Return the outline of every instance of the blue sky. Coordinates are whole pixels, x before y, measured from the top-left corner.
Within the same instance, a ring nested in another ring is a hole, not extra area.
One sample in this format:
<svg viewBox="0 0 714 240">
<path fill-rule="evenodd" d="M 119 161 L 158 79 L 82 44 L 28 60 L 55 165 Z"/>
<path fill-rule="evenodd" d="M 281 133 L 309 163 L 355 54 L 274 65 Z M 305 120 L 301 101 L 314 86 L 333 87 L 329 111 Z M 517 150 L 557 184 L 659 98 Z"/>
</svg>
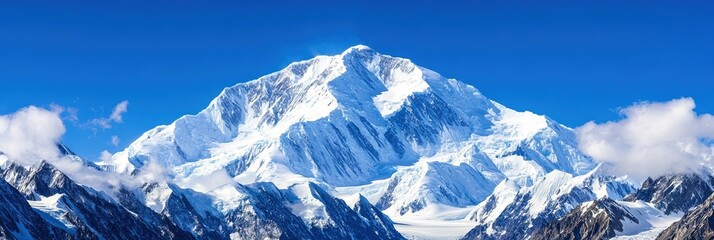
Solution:
<svg viewBox="0 0 714 240">
<path fill-rule="evenodd" d="M 297 1 L 261 1 L 255 4 L 236 1 L 179 1 L 62 1 L 0 1 L 0 114 L 9 114 L 27 105 L 48 106 L 52 103 L 78 110 L 76 121 L 65 120 L 68 131 L 63 140 L 82 156 L 94 161 L 102 150 L 118 151 L 145 131 L 157 125 L 167 124 L 182 115 L 199 112 L 225 87 L 253 79 L 280 69 L 291 62 L 322 54 L 336 54 L 353 45 L 365 44 L 382 53 L 410 58 L 418 64 L 475 86 L 487 96 L 512 108 L 545 114 L 569 126 L 578 126 L 590 120 L 605 121 L 619 118 L 616 109 L 638 101 L 663 101 L 684 96 L 694 97 L 698 112 L 714 113 L 714 13 L 714 5 L 705 1 L 561 1 L 460 2 L 312 1 L 308 4 Z M 92 119 L 109 120 L 115 105 L 126 100 L 129 105 L 120 122 L 110 121 L 111 128 L 92 127 Z M 112 135 L 121 140 L 116 147 L 111 142 Z"/>
</svg>

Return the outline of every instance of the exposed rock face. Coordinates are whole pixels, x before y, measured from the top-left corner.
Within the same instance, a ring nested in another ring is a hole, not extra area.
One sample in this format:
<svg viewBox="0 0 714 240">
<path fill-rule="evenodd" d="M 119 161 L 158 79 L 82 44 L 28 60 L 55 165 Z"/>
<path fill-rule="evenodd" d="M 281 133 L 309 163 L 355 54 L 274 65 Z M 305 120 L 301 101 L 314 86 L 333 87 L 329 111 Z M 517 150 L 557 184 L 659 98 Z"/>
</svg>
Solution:
<svg viewBox="0 0 714 240">
<path fill-rule="evenodd" d="M 712 195 L 703 203 L 694 208 L 693 210 L 684 215 L 680 221 L 676 222 L 662 232 L 657 238 L 658 240 L 679 239 L 689 239 L 693 240 L 698 239 L 714 239 L 714 195 Z"/>
<path fill-rule="evenodd" d="M 593 197 L 590 192 L 575 188 L 570 193 L 561 196 L 547 203 L 546 210 L 539 213 L 535 216 L 529 215 L 529 209 L 533 206 L 529 206 L 532 201 L 533 195 L 528 194 L 517 197 L 513 204 L 506 208 L 502 214 L 497 218 L 493 225 L 494 230 L 498 233 L 498 239 L 520 239 L 525 238 L 535 229 L 539 228 L 548 222 L 556 220 L 561 216 L 565 215 L 569 211 L 568 206 L 575 206 L 578 204 L 592 199 Z M 520 222 L 525 224 L 516 224 Z"/>
<path fill-rule="evenodd" d="M 278 189 L 273 183 L 257 183 L 249 185 L 228 185 L 218 188 L 216 193 L 204 194 L 181 188 L 171 184 L 155 184 L 145 186 L 146 195 L 156 195 L 162 192 L 169 195 L 160 208 L 162 213 L 167 216 L 181 228 L 191 232 L 199 239 L 225 239 L 230 238 L 253 239 L 387 239 L 404 239 L 394 228 L 392 221 L 367 202 L 361 202 L 352 209 L 343 201 L 333 197 L 316 184 L 310 183 L 286 189 Z M 232 206 L 213 206 L 218 201 L 215 197 L 231 198 Z M 321 213 L 310 215 L 311 211 Z"/>
<path fill-rule="evenodd" d="M 190 238 L 190 234 L 178 228 L 169 221 L 165 221 L 163 217 L 150 210 L 133 198 L 126 198 L 123 205 L 116 202 L 104 193 L 98 192 L 77 184 L 72 180 L 49 163 L 42 161 L 28 170 L 16 165 L 5 168 L 2 174 L 5 179 L 12 181 L 15 188 L 24 195 L 23 201 L 31 200 L 36 201 L 52 201 L 47 203 L 59 209 L 63 214 L 44 213 L 53 217 L 53 221 L 60 222 L 65 230 L 72 238 L 87 239 L 140 239 L 144 238 L 157 239 L 181 239 Z"/>
<path fill-rule="evenodd" d="M 78 184 L 49 163 L 42 161 L 29 169 L 6 161 L 0 172 L 0 221 L 0 237 L 14 239 L 224 239 L 404 239 L 393 227 L 393 222 L 365 199 L 360 199 L 352 209 L 345 202 L 332 196 L 316 184 L 308 183 L 288 189 L 278 189 L 273 183 L 257 183 L 250 185 L 225 185 L 216 190 L 215 195 L 201 193 L 164 183 L 149 183 L 136 190 L 119 189 L 112 195 Z M 297 216 L 312 211 L 324 211 L 324 215 L 312 216 Z M 222 200 L 219 205 L 215 205 L 215 197 L 229 198 L 233 200 Z M 146 199 L 157 196 L 163 200 L 149 203 Z"/>
<path fill-rule="evenodd" d="M 638 224 L 638 219 L 626 208 L 620 205 L 616 201 L 609 199 L 601 199 L 595 201 L 583 204 L 574 209 L 564 217 L 548 224 L 543 228 L 535 232 L 530 238 L 534 240 L 547 239 L 569 239 L 573 240 L 586 239 L 607 239 L 616 236 L 616 231 L 623 232 L 623 221 L 627 219 Z"/>
<path fill-rule="evenodd" d="M 533 233 L 532 239 L 608 239 L 620 235 L 641 238 L 652 238 L 671 223 L 677 220 L 681 215 L 704 201 L 705 194 L 711 194 L 712 190 L 711 186 L 705 179 L 711 178 L 698 174 L 674 174 L 652 179 L 648 179 L 643 183 L 642 187 L 621 201 L 615 201 L 607 198 L 585 203 L 572 210 L 564 217 L 550 223 Z M 679 239 L 697 228 L 702 228 L 701 221 L 707 221 L 700 219 L 685 223 L 680 223 L 680 229 L 669 229 L 662 234 L 666 234 L 664 239 Z M 701 239 L 706 235 L 695 235 L 694 239 Z M 707 210 L 707 207 L 698 206 L 699 211 Z M 674 235 L 678 230 L 680 235 Z M 690 230 L 690 226 L 696 226 Z"/>
<path fill-rule="evenodd" d="M 660 177 L 654 180 L 649 177 L 638 191 L 625 198 L 626 201 L 631 201 L 640 200 L 652 203 L 659 209 L 663 210 L 666 214 L 682 212 L 686 212 L 693 207 L 703 202 L 713 192 L 711 183 L 714 182 L 714 178 L 710 177 L 704 177 L 698 174 L 674 174 Z"/>
<path fill-rule="evenodd" d="M 25 239 L 29 238 L 40 239 L 57 239 L 68 238 L 71 236 L 59 228 L 54 226 L 48 222 L 37 212 L 32 208 L 24 198 L 24 196 L 4 180 L 0 178 L 0 239 Z"/>
<path fill-rule="evenodd" d="M 380 238 L 387 239 L 397 239 L 402 237 L 397 234 L 397 230 L 394 228 L 392 220 L 387 216 L 381 212 L 378 208 L 372 205 L 367 199 L 360 195 L 358 200 L 353 207 L 356 212 L 376 229 L 380 229 L 376 233 Z"/>
<path fill-rule="evenodd" d="M 604 175 L 598 168 L 587 174 L 574 177 L 569 174 L 558 171 L 549 172 L 541 181 L 536 182 L 533 186 L 519 189 L 514 183 L 505 182 L 498 187 L 502 192 L 494 194 L 476 207 L 470 218 L 476 221 L 480 224 L 465 235 L 463 239 L 526 239 L 535 231 L 543 227 L 550 222 L 560 219 L 581 203 L 595 200 L 604 197 L 621 198 L 635 190 L 630 184 L 611 176 Z"/>
</svg>

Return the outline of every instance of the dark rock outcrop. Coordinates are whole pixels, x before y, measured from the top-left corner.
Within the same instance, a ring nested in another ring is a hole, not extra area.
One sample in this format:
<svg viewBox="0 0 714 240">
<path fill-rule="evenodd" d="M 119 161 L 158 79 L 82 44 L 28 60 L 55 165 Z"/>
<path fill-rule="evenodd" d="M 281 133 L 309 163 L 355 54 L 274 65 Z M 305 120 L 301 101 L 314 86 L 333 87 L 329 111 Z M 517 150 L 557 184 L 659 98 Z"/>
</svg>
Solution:
<svg viewBox="0 0 714 240">
<path fill-rule="evenodd" d="M 70 238 L 70 235 L 61 229 L 50 224 L 37 212 L 28 204 L 23 195 L 4 180 L 0 178 L 0 239 L 24 239 L 28 238 L 41 239 L 59 239 Z"/>
<path fill-rule="evenodd" d="M 675 174 L 663 176 L 656 179 L 648 178 L 636 192 L 626 197 L 624 200 L 629 201 L 641 200 L 647 202 L 653 203 L 659 209 L 668 214 L 680 212 L 685 212 L 689 210 L 693 207 L 703 202 L 713 192 L 711 184 L 714 180 L 712 177 L 704 177 L 698 174 L 688 173 L 690 174 Z"/>
<path fill-rule="evenodd" d="M 714 195 L 711 195 L 705 202 L 699 205 L 689 212 L 685 214 L 681 220 L 673 224 L 662 232 L 656 239 L 661 240 L 677 239 L 686 240 L 714 239 Z"/>
<path fill-rule="evenodd" d="M 564 217 L 556 221 L 550 222 L 544 227 L 535 232 L 530 239 L 537 240 L 544 239 L 566 239 L 570 240 L 591 239 L 608 239 L 616 236 L 616 231 L 623 232 L 623 221 L 627 219 L 632 222 L 638 223 L 639 220 L 626 208 L 620 205 L 616 201 L 609 199 L 600 199 L 589 203 L 582 204 L 571 211 Z"/>
</svg>

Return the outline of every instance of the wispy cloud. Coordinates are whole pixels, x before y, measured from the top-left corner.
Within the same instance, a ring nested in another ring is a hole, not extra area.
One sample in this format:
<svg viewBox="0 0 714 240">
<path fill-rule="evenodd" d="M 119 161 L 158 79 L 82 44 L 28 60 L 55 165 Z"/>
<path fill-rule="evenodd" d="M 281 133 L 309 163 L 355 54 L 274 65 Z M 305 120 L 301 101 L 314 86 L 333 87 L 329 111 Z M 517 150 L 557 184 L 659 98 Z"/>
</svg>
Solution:
<svg viewBox="0 0 714 240">
<path fill-rule="evenodd" d="M 113 110 L 111 116 L 110 114 L 109 120 L 114 121 L 112 122 L 120 123 L 123 121 L 122 118 L 122 114 L 128 111 L 128 102 L 126 99 L 115 106 Z"/>
<path fill-rule="evenodd" d="M 615 174 L 622 174 L 630 176 L 637 181 L 643 180 L 647 177 L 655 177 L 671 173 L 680 173 L 700 170 L 704 166 L 711 166 L 711 161 L 714 155 L 714 150 L 711 145 L 711 141 L 714 137 L 714 117 L 709 114 L 698 114 L 694 111 L 695 103 L 692 98 L 682 98 L 660 103 L 640 103 L 620 110 L 624 117 L 622 120 L 599 124 L 590 122 L 576 129 L 580 149 L 595 160 L 610 165 Z"/>
<path fill-rule="evenodd" d="M 111 160 L 112 156 L 112 155 L 109 151 L 105 150 L 103 150 L 100 154 L 100 160 L 103 162 L 109 162 Z"/>
<path fill-rule="evenodd" d="M 56 113 L 56 114 L 60 114 L 65 111 L 65 107 L 55 103 L 50 103 L 49 107 L 50 107 L 49 111 Z"/>
<path fill-rule="evenodd" d="M 116 135 L 113 135 L 111 138 L 111 144 L 115 146 L 116 147 L 118 146 L 120 142 L 120 138 Z"/>
<path fill-rule="evenodd" d="M 69 121 L 73 123 L 77 123 L 79 121 L 78 114 L 79 110 L 77 108 L 71 107 L 66 107 L 55 103 L 51 103 L 49 106 L 51 112 L 57 113 L 61 118 Z"/>
<path fill-rule="evenodd" d="M 128 101 L 124 100 L 115 106 L 110 116 L 106 118 L 99 118 L 91 119 L 87 124 L 92 127 L 96 130 L 97 129 L 111 129 L 114 123 L 123 123 L 123 118 L 122 114 L 126 113 L 128 110 Z"/>
</svg>

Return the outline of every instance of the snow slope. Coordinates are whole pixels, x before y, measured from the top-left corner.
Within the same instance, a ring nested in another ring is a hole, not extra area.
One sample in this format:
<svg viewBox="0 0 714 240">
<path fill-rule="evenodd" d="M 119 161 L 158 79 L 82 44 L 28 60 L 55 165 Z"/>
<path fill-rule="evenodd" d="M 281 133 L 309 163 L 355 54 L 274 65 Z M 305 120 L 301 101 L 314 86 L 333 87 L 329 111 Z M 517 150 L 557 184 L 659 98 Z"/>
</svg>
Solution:
<svg viewBox="0 0 714 240">
<path fill-rule="evenodd" d="M 596 200 L 582 203 L 560 219 L 549 222 L 542 228 L 536 230 L 530 237 L 535 240 L 544 239 L 654 239 L 658 233 L 674 222 L 681 218 L 682 214 L 667 215 L 662 211 L 654 207 L 654 204 L 640 201 L 635 202 L 621 201 L 617 201 L 607 198 L 602 198 Z"/>
<path fill-rule="evenodd" d="M 394 219 L 396 229 L 408 239 L 433 240 L 458 239 L 462 237 L 471 229 L 475 226 L 475 222 L 461 220 L 457 221 L 439 220 L 422 220 L 407 218 L 402 219 Z"/>
<path fill-rule="evenodd" d="M 534 232 L 528 236 L 537 239 L 577 239 L 581 238 L 604 239 L 655 239 L 663 230 L 665 236 L 658 236 L 662 239 L 671 239 L 675 229 L 679 226 L 685 226 L 683 232 L 694 232 L 707 227 L 693 226 L 702 221 L 692 221 L 682 225 L 682 216 L 689 216 L 702 209 L 709 209 L 706 205 L 705 196 L 711 195 L 711 185 L 706 181 L 712 178 L 704 172 L 697 174 L 675 174 L 662 176 L 656 179 L 647 179 L 638 190 L 621 200 L 613 200 L 614 195 L 602 196 L 593 201 L 586 201 L 556 220 L 550 221 L 544 225 L 534 226 Z M 706 238 L 701 236 L 694 239 Z M 703 216 L 709 216 L 706 212 Z"/>
<path fill-rule="evenodd" d="M 639 222 L 634 222 L 628 219 L 623 220 L 623 231 L 615 233 L 618 235 L 612 239 L 655 239 L 657 235 L 673 223 L 680 220 L 684 214 L 680 213 L 665 214 L 664 211 L 657 209 L 654 204 L 641 201 L 632 202 L 624 201 L 617 201 L 617 203 L 625 207 Z"/>
<path fill-rule="evenodd" d="M 534 231 L 548 223 L 564 216 L 574 208 L 582 203 L 602 198 L 620 199 L 636 190 L 625 179 L 608 176 L 603 172 L 600 166 L 585 174 L 578 176 L 556 170 L 547 174 L 533 185 L 528 187 L 521 187 L 514 182 L 507 180 L 498 185 L 497 190 L 483 202 L 476 206 L 467 218 L 475 221 L 477 225 L 466 235 L 465 239 L 480 239 L 484 238 L 507 239 L 525 239 Z"/>
<path fill-rule="evenodd" d="M 42 212 L 41 216 L 45 217 L 45 220 L 55 226 L 68 230 L 75 228 L 75 227 L 71 222 L 67 220 L 64 216 L 68 211 L 68 207 L 60 199 L 65 195 L 61 194 L 57 194 L 47 197 L 41 196 L 39 200 L 35 201 L 28 201 L 31 207 Z"/>
</svg>

